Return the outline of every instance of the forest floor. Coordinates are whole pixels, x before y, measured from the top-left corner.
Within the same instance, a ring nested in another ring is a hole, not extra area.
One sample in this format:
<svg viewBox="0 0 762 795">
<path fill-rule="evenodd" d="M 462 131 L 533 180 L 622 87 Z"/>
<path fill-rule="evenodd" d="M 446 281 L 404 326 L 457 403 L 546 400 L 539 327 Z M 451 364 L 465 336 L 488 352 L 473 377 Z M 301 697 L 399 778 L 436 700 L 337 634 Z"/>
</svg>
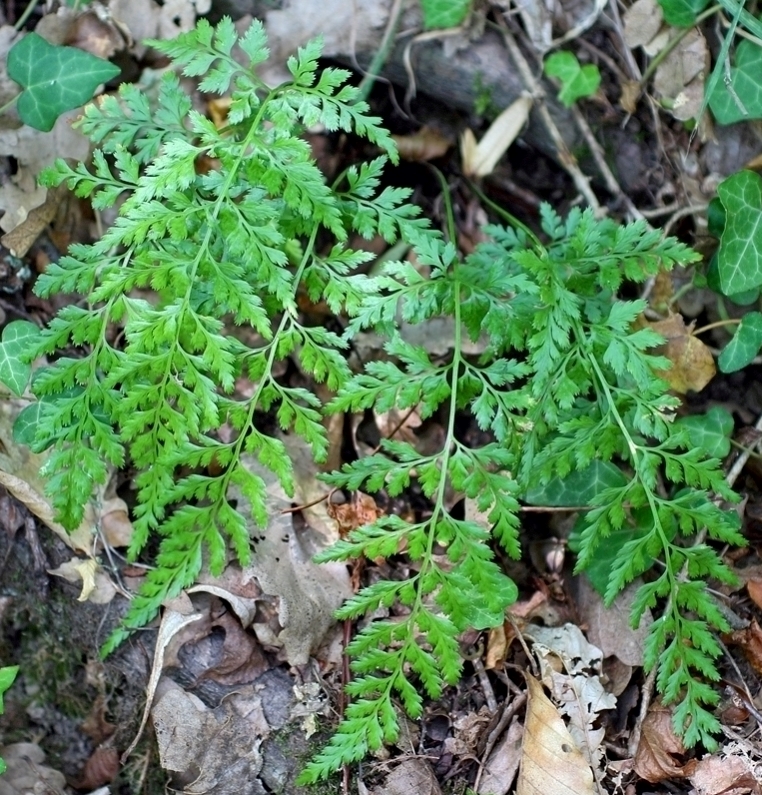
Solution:
<svg viewBox="0 0 762 795">
<path fill-rule="evenodd" d="M 726 323 L 760 307 L 758 294 L 741 307 L 707 289 L 706 263 L 651 284 L 651 304 L 670 307 L 661 317 L 682 316 L 670 358 L 686 377 L 681 414 L 690 417 L 720 406 L 734 419 L 726 465 L 741 496 L 746 549 L 723 551 L 740 582 L 720 595 L 738 623 L 724 638 L 720 749 L 712 754 L 683 748 L 643 669 L 643 631 L 629 628 L 627 592 L 607 611 L 565 546 L 576 515 L 528 506 L 522 516 L 523 560 L 504 562 L 521 595 L 505 627 L 464 636 L 465 676 L 415 722 L 403 717 L 399 744 L 320 786 L 306 789 L 293 782 L 307 760 L 330 737 L 347 673 L 341 652 L 353 628 L 331 620 L 338 603 L 374 574 L 375 565 L 321 569 L 309 561 L 310 533 L 324 540 L 386 512 L 405 516 L 426 513 L 425 499 L 411 490 L 398 497 L 345 494 L 345 503 L 327 502 L 314 465 L 293 449 L 301 509 L 275 515 L 263 548 L 285 542 L 268 592 L 255 572 L 231 565 L 221 577 L 204 576 L 194 590 L 167 607 L 162 622 L 137 633 L 105 661 L 97 651 L 116 625 L 151 558 L 129 565 L 122 554 L 131 534 L 132 472 L 115 472 L 86 526 L 72 538 L 50 530 L 39 469 L 43 457 L 14 442 L 11 424 L 25 402 L 7 396 L 0 404 L 0 579 L 0 665 L 20 665 L 20 674 L 6 695 L 0 737 L 9 770 L 0 780 L 0 794 L 30 792 L 195 793 L 264 793 L 349 792 L 381 794 L 514 793 L 522 751 L 529 649 L 516 639 L 517 621 L 531 640 L 548 648 L 605 693 L 605 708 L 588 711 L 586 727 L 602 754 L 594 791 L 601 793 L 762 794 L 762 784 L 762 483 L 762 371 L 756 359 L 735 373 L 718 372 L 713 361 L 730 338 Z M 171 37 L 208 13 L 212 21 L 229 12 L 242 27 L 252 13 L 264 20 L 273 52 L 267 80 L 277 81 L 284 59 L 316 34 L 325 37 L 326 62 L 354 67 L 358 82 L 386 37 L 392 41 L 368 97 L 373 111 L 396 136 L 403 161 L 385 173 L 388 184 L 407 187 L 435 226 L 443 224 L 442 197 L 430 163 L 442 170 L 451 188 L 461 250 L 467 253 L 481 241 L 492 211 L 462 178 L 468 130 L 479 141 L 500 113 L 511 106 L 480 183 L 484 195 L 537 231 L 540 204 L 547 201 L 561 214 L 587 204 L 620 221 L 642 218 L 700 250 L 708 264 L 717 245 L 708 228 L 708 208 L 721 181 L 742 170 L 762 170 L 762 108 L 752 96 L 747 120 L 721 125 L 702 103 L 727 27 L 721 10 L 681 29 L 667 26 L 657 2 L 565 3 L 553 12 L 538 2 L 473 2 L 462 25 L 424 33 L 419 2 L 339 0 L 269 3 L 105 0 L 101 3 L 37 3 L 22 28 L 110 59 L 150 95 L 162 62 L 141 40 Z M 48 322 L 65 299 L 42 300 L 33 294 L 34 278 L 76 242 L 90 243 L 112 219 L 66 192 L 36 187 L 36 174 L 57 157 L 87 160 L 89 142 L 70 125 L 77 111 L 64 115 L 50 134 L 23 128 L 15 117 L 0 123 L 0 220 L 5 234 L 0 252 L 0 326 L 19 319 Z M 441 418 L 370 412 L 337 420 L 328 429 L 335 466 L 347 450 L 362 458 L 387 434 L 402 434 L 422 447 L 442 436 Z M 568 107 L 557 99 L 559 84 L 541 75 L 542 54 L 561 49 L 600 73 Z M 348 136 L 308 131 L 315 159 L 329 178 L 373 150 Z M 3 65 L 26 3 L 10 0 L 0 7 L 0 98 L 14 90 Z M 430 323 L 414 341 L 432 354 L 447 355 L 449 327 Z M 520 96 L 545 90 L 552 126 L 534 109 L 525 125 Z M 343 323 L 324 307 L 305 304 L 302 311 L 327 328 Z M 289 629 L 283 604 L 300 606 L 310 600 L 311 612 Z M 381 575 L 404 580 L 410 564 L 400 555 Z M 50 213 L 33 230 L 22 222 L 44 200 Z M 363 244 L 380 257 L 390 253 L 381 238 Z M 463 441 L 481 443 L 476 424 L 461 429 Z M 195 108 L 215 116 L 206 96 L 197 95 Z M 323 602 L 304 582 L 320 579 Z M 276 493 L 273 504 L 299 508 Z M 373 352 L 372 334 L 357 342 Z"/>
</svg>

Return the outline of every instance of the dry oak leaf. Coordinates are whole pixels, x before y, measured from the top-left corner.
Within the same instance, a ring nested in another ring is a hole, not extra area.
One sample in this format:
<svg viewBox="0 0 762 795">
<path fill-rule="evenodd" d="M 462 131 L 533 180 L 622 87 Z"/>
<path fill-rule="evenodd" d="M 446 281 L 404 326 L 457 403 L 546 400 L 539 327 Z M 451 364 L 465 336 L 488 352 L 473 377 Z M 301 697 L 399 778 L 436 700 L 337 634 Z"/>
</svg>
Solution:
<svg viewBox="0 0 762 795">
<path fill-rule="evenodd" d="M 528 674 L 527 681 L 529 694 L 519 778 L 515 795 L 594 795 L 595 790 L 593 773 L 582 752 L 576 745 L 557 709 L 545 694 L 542 685 Z"/>
</svg>

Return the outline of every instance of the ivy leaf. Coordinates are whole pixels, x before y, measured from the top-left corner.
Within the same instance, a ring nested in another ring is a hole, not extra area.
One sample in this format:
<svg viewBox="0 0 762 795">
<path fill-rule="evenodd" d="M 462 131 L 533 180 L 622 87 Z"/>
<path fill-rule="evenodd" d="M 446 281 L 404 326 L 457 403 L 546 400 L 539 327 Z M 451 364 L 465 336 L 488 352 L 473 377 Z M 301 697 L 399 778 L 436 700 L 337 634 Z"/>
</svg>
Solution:
<svg viewBox="0 0 762 795">
<path fill-rule="evenodd" d="M 592 498 L 604 489 L 624 486 L 627 481 L 620 469 L 610 462 L 595 460 L 585 469 L 573 472 L 564 478 L 555 477 L 543 485 L 535 484 L 530 485 L 523 500 L 532 505 L 556 507 L 583 505 L 589 504 Z"/>
<path fill-rule="evenodd" d="M 18 99 L 18 112 L 22 121 L 31 127 L 45 132 L 50 131 L 61 114 L 82 105 L 90 99 L 98 85 L 114 78 L 120 73 L 119 67 L 77 48 L 52 45 L 36 33 L 29 33 L 9 50 L 7 61 L 7 75 L 24 89 Z"/>
<path fill-rule="evenodd" d="M 762 315 L 758 312 L 749 312 L 742 319 L 736 333 L 720 354 L 718 364 L 722 372 L 729 373 L 737 371 L 747 366 L 755 357 L 762 346 Z"/>
<path fill-rule="evenodd" d="M 31 348 L 33 342 L 40 336 L 40 329 L 33 323 L 26 321 L 14 321 L 5 327 L 0 344 L 0 381 L 10 388 L 17 395 L 22 395 L 28 383 L 31 372 L 31 365 L 23 360 L 23 354 Z"/>
<path fill-rule="evenodd" d="M 724 408 L 716 406 L 704 414 L 693 415 L 679 419 L 675 423 L 675 428 L 686 430 L 692 447 L 701 448 L 709 458 L 724 458 L 730 452 L 730 442 L 729 438 L 734 426 L 732 415 Z"/>
<path fill-rule="evenodd" d="M 659 0 L 659 4 L 663 11 L 665 21 L 670 25 L 677 27 L 689 27 L 693 25 L 697 16 L 708 4 L 710 0 Z"/>
<path fill-rule="evenodd" d="M 741 170 L 719 184 L 717 191 L 726 213 L 726 220 L 720 242 L 717 262 L 721 291 L 727 296 L 750 290 L 762 284 L 762 177 L 751 171 Z"/>
<path fill-rule="evenodd" d="M 724 125 L 732 124 L 738 121 L 762 118 L 762 85 L 760 85 L 759 76 L 762 71 L 762 47 L 744 39 L 737 46 L 733 65 L 730 71 L 730 90 L 722 80 L 718 82 L 709 99 L 709 105 L 718 123 Z M 735 99 L 734 92 L 742 106 Z"/>
<path fill-rule="evenodd" d="M 563 86 L 558 95 L 559 100 L 567 107 L 571 107 L 578 99 L 594 95 L 600 84 L 601 77 L 599 69 L 593 64 L 581 65 L 575 55 L 568 51 L 559 51 L 551 55 L 545 60 L 544 69 L 546 75 L 558 78 Z"/>
<path fill-rule="evenodd" d="M 9 666 L 0 668 L 0 715 L 4 713 L 3 695 L 10 687 L 14 680 L 19 670 L 19 666 Z"/>
<path fill-rule="evenodd" d="M 471 7 L 471 0 L 421 0 L 425 29 L 444 29 L 458 26 L 466 19 Z"/>
</svg>

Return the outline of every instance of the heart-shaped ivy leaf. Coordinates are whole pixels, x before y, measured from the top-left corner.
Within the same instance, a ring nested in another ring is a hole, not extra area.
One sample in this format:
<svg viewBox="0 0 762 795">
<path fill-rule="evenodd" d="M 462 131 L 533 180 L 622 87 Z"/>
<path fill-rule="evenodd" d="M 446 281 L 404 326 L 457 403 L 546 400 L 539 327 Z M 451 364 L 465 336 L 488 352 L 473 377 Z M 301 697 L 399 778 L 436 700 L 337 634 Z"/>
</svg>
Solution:
<svg viewBox="0 0 762 795">
<path fill-rule="evenodd" d="M 82 105 L 90 99 L 98 85 L 114 78 L 120 73 L 120 69 L 109 62 L 77 48 L 52 45 L 36 33 L 29 33 L 9 50 L 7 61 L 7 75 L 24 89 L 18 99 L 18 112 L 22 121 L 29 126 L 45 132 L 50 131 L 61 114 Z"/>
<path fill-rule="evenodd" d="M 751 171 L 743 170 L 723 181 L 717 188 L 719 198 L 725 210 L 726 218 L 717 255 L 717 266 L 722 294 L 729 296 L 750 290 L 762 284 L 762 177 Z"/>
<path fill-rule="evenodd" d="M 759 78 L 762 73 L 762 48 L 750 41 L 744 40 L 739 43 L 736 49 L 734 64 L 730 71 L 731 79 L 730 91 L 723 81 L 718 82 L 709 100 L 710 107 L 718 123 L 725 125 L 744 120 L 762 118 L 762 83 Z"/>
<path fill-rule="evenodd" d="M 427 30 L 436 29 L 444 29 L 459 26 L 470 12 L 471 0 L 420 0 L 424 19 L 424 26 Z"/>
<path fill-rule="evenodd" d="M 758 354 L 762 345 L 762 315 L 758 312 L 749 312 L 743 317 L 739 326 L 733 337 L 723 350 L 718 359 L 718 364 L 721 371 L 725 373 L 735 372 L 747 366 Z"/>
<path fill-rule="evenodd" d="M 697 16 L 708 4 L 709 0 L 658 0 L 663 12 L 665 21 L 670 25 L 677 27 L 689 27 L 694 24 Z"/>
<path fill-rule="evenodd" d="M 581 98 L 593 95 L 598 89 L 601 79 L 600 70 L 593 64 L 581 65 L 574 54 L 568 51 L 559 51 L 549 56 L 545 61 L 544 70 L 548 76 L 558 78 L 563 85 L 557 97 L 566 107 L 570 107 L 576 101 Z"/>
<path fill-rule="evenodd" d="M 716 405 L 706 413 L 688 416 L 675 421 L 675 427 L 685 430 L 688 435 L 691 446 L 701 448 L 708 457 L 724 458 L 730 451 L 730 438 L 734 425 L 733 417 L 728 410 Z"/>
<path fill-rule="evenodd" d="M 31 372 L 31 365 L 25 362 L 22 357 L 40 333 L 40 329 L 33 323 L 26 321 L 14 321 L 6 326 L 2 334 L 2 342 L 0 342 L 0 381 L 7 386 L 17 395 L 22 395 L 28 383 Z"/>
</svg>

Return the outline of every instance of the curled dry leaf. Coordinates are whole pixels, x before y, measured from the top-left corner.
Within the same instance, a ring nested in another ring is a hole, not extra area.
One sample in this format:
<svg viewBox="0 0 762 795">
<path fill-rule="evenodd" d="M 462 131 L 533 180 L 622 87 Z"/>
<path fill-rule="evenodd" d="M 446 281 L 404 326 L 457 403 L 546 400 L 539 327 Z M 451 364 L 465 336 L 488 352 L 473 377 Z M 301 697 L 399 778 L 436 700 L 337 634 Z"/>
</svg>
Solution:
<svg viewBox="0 0 762 795">
<path fill-rule="evenodd" d="M 416 162 L 426 162 L 443 156 L 453 144 L 452 140 L 434 128 L 424 125 L 421 129 L 410 135 L 392 135 L 397 146 L 400 156 L 404 160 Z"/>
<path fill-rule="evenodd" d="M 757 607 L 762 608 L 762 579 L 755 578 L 748 581 L 746 585 L 748 594 Z"/>
<path fill-rule="evenodd" d="M 685 753 L 685 748 L 679 738 L 675 735 L 672 725 L 672 711 L 657 701 L 651 708 L 643 722 L 640 741 L 635 755 L 634 764 L 635 771 L 640 777 L 653 784 L 672 778 L 683 778 L 693 773 L 695 762 L 690 762 L 683 766 L 677 759 Z"/>
<path fill-rule="evenodd" d="M 491 174 L 498 162 L 517 137 L 527 120 L 532 104 L 532 99 L 528 96 L 521 96 L 498 115 L 478 144 L 472 131 L 467 127 L 461 138 L 461 153 L 464 175 L 474 177 L 483 177 Z"/>
<path fill-rule="evenodd" d="M 734 631 L 728 641 L 740 648 L 749 663 L 759 675 L 762 675 L 762 629 L 756 619 L 752 619 L 750 625 L 746 628 Z"/>
<path fill-rule="evenodd" d="M 82 583 L 82 590 L 77 600 L 81 602 L 88 601 L 95 604 L 108 604 L 116 594 L 116 588 L 111 580 L 95 559 L 91 558 L 84 559 L 73 557 L 56 568 L 48 571 L 49 574 L 61 577 L 72 583 Z"/>
</svg>

